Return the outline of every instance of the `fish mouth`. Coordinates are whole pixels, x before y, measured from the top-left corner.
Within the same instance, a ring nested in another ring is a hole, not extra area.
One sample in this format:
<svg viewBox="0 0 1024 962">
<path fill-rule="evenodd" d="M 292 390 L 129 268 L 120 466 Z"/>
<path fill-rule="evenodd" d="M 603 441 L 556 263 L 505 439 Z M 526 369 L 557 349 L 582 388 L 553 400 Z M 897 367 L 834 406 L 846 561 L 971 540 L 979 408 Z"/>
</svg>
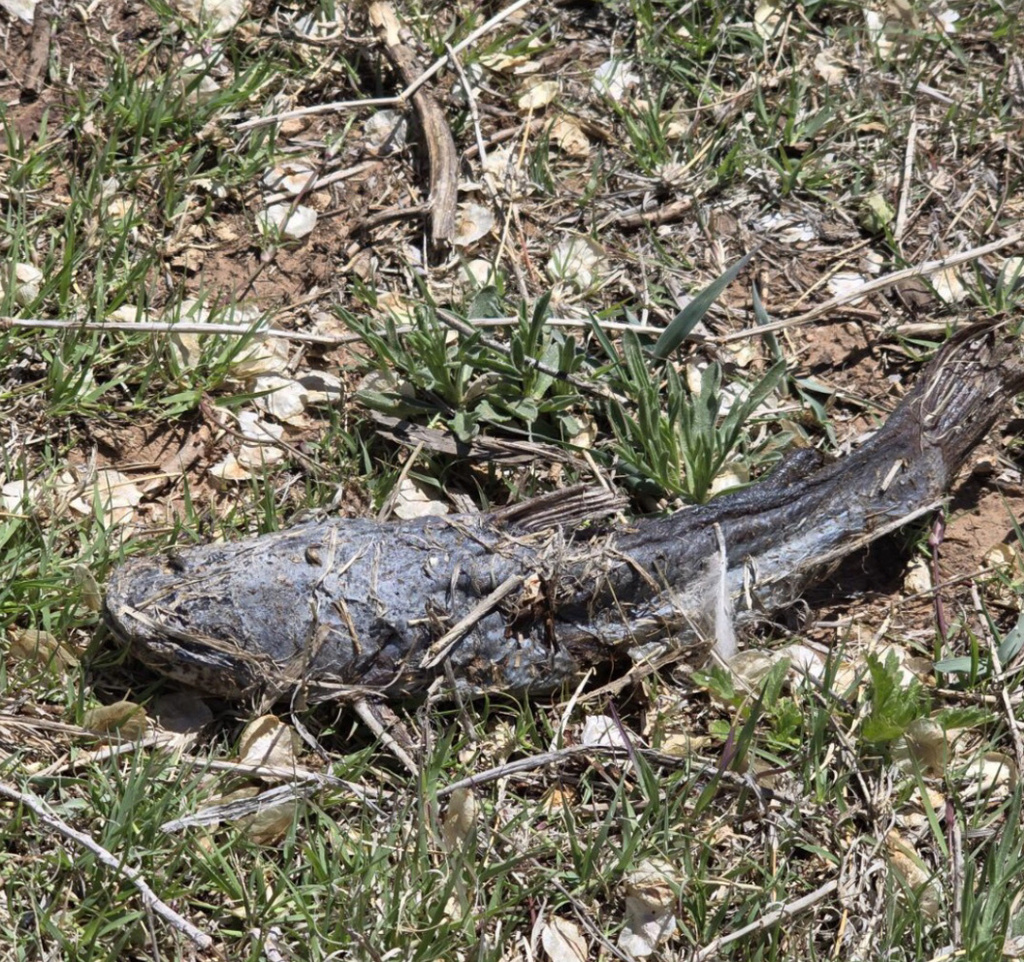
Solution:
<svg viewBox="0 0 1024 962">
<path fill-rule="evenodd" d="M 233 700 L 243 698 L 259 690 L 265 683 L 267 676 L 254 658 L 232 643 L 178 629 L 173 624 L 152 615 L 122 595 L 115 579 L 108 587 L 102 614 L 104 624 L 112 634 L 122 642 L 136 659 L 159 674 L 212 695 Z"/>
</svg>

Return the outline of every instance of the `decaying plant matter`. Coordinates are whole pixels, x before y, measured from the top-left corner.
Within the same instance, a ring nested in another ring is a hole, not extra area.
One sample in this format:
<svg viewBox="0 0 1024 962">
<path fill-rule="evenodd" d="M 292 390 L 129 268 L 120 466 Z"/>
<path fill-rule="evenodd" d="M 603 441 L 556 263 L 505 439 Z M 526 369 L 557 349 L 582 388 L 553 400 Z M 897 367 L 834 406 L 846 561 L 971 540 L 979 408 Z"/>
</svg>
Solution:
<svg viewBox="0 0 1024 962">
<path fill-rule="evenodd" d="M 398 697 L 424 692 L 435 682 L 471 693 L 555 689 L 591 665 L 625 653 L 636 659 L 655 659 L 698 642 L 719 582 L 708 573 L 726 555 L 725 580 L 741 625 L 796 601 L 803 590 L 844 556 L 938 505 L 965 458 L 989 430 L 1005 402 L 1024 387 L 1024 359 L 1016 332 L 1005 322 L 968 327 L 949 341 L 881 429 L 855 453 L 827 465 L 812 451 L 797 452 L 763 483 L 668 517 L 602 524 L 590 521 L 614 507 L 609 498 L 571 491 L 497 513 L 381 524 L 368 520 L 337 520 L 302 524 L 286 531 L 233 543 L 187 548 L 169 556 L 134 560 L 115 571 L 107 590 L 106 619 L 142 660 L 174 678 L 229 698 L 260 692 L 277 696 L 301 686 L 316 698 L 357 694 Z"/>
</svg>

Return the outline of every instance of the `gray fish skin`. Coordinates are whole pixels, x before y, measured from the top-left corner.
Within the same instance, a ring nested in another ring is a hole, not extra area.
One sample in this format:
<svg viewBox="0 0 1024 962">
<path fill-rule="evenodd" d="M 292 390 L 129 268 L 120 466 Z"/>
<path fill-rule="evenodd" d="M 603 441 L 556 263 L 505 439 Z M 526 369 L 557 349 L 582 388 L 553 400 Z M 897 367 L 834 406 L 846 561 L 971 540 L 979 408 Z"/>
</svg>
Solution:
<svg viewBox="0 0 1024 962">
<path fill-rule="evenodd" d="M 713 595 L 708 568 L 724 540 L 728 562 L 726 577 L 738 626 L 755 621 L 790 604 L 846 555 L 938 505 L 970 452 L 982 440 L 1009 399 L 1024 388 L 1024 363 L 1018 338 L 1005 322 L 968 327 L 949 341 L 883 426 L 863 446 L 839 461 L 824 465 L 815 452 L 798 452 L 761 484 L 667 516 L 591 528 L 553 525 L 530 530 L 528 504 L 511 524 L 503 515 L 470 515 L 392 523 L 345 519 L 301 524 L 281 532 L 231 543 L 189 547 L 168 556 L 133 559 L 114 571 L 106 588 L 105 621 L 142 661 L 173 678 L 222 697 L 281 696 L 300 688 L 315 699 L 361 695 L 399 698 L 423 693 L 434 683 L 473 694 L 551 690 L 576 680 L 585 668 L 623 654 L 650 659 L 696 644 Z"/>
</svg>

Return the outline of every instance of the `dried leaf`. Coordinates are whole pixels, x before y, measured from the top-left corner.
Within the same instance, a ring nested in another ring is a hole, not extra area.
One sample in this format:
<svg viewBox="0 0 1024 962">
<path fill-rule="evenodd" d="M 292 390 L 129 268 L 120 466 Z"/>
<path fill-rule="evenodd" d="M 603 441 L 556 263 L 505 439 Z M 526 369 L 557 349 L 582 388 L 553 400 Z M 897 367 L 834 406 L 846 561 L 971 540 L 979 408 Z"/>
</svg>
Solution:
<svg viewBox="0 0 1024 962">
<path fill-rule="evenodd" d="M 958 272 L 953 268 L 944 268 L 931 275 L 931 283 L 940 299 L 947 304 L 959 303 L 967 298 L 969 293 L 961 281 Z"/>
<path fill-rule="evenodd" d="M 244 411 L 238 414 L 238 428 L 248 441 L 240 446 L 237 457 L 238 464 L 245 468 L 258 469 L 281 461 L 285 455 L 285 451 L 274 443 L 283 437 L 284 430 L 282 426 L 263 421 L 256 412 Z"/>
<path fill-rule="evenodd" d="M 214 35 L 226 34 L 236 25 L 248 8 L 248 0 L 173 0 L 172 4 L 179 12 L 208 30 Z"/>
<path fill-rule="evenodd" d="M 381 110 L 374 114 L 366 120 L 363 126 L 363 131 L 370 149 L 379 153 L 392 153 L 401 150 L 407 142 L 408 122 L 403 112 L 392 110 Z"/>
<path fill-rule="evenodd" d="M 407 477 L 400 482 L 398 492 L 394 502 L 394 514 L 404 520 L 430 516 L 435 517 L 446 516 L 449 512 L 448 505 L 432 496 L 427 489 L 418 482 Z"/>
<path fill-rule="evenodd" d="M 771 234 L 774 240 L 787 244 L 805 243 L 817 239 L 817 232 L 810 224 L 796 215 L 774 212 L 755 220 L 755 226 L 759 232 Z"/>
<path fill-rule="evenodd" d="M 301 742 L 297 733 L 274 715 L 265 715 L 254 720 L 245 727 L 239 742 L 239 758 L 242 764 L 257 767 L 292 769 L 296 767 L 298 753 L 301 747 Z"/>
<path fill-rule="evenodd" d="M 997 544 L 990 549 L 984 556 L 984 563 L 986 567 L 995 568 L 1003 568 L 1015 566 L 1019 564 L 1019 556 L 1016 550 L 1011 545 L 1003 544 Z"/>
<path fill-rule="evenodd" d="M 35 664 L 58 671 L 75 668 L 78 664 L 78 658 L 66 648 L 51 633 L 42 630 L 13 628 L 9 630 L 8 655 L 13 661 Z"/>
<path fill-rule="evenodd" d="M 325 371 L 310 371 L 297 375 L 297 380 L 306 393 L 307 404 L 311 406 L 330 406 L 338 404 L 343 398 L 345 392 L 342 380 L 335 375 Z"/>
<path fill-rule="evenodd" d="M 472 789 L 458 789 L 452 792 L 449 803 L 442 822 L 442 841 L 447 851 L 452 852 L 461 849 L 475 832 L 479 815 L 479 805 Z"/>
<path fill-rule="evenodd" d="M 916 768 L 929 775 L 939 776 L 945 772 L 949 751 L 946 732 L 939 722 L 929 718 L 917 718 L 908 726 L 902 740 L 906 753 L 902 760 L 899 756 L 899 745 L 894 750 L 894 759 L 904 770 L 912 771 Z"/>
<path fill-rule="evenodd" d="M 1011 757 L 1001 752 L 990 751 L 975 759 L 966 769 L 964 776 L 968 784 L 964 791 L 990 801 L 1003 798 L 1016 788 L 1019 777 L 1016 764 Z"/>
<path fill-rule="evenodd" d="M 40 0 L 0 0 L 0 5 L 8 14 L 21 20 L 26 23 L 31 24 L 34 22 L 34 11 Z"/>
<path fill-rule="evenodd" d="M 836 272 L 828 281 L 827 285 L 830 293 L 835 297 L 845 297 L 860 289 L 867 282 L 867 278 L 858 272 Z M 847 303 L 854 305 L 863 302 L 863 297 L 857 297 Z"/>
<path fill-rule="evenodd" d="M 845 79 L 846 73 L 845 69 L 832 59 L 828 51 L 820 51 L 814 58 L 813 62 L 814 70 L 829 86 L 840 83 Z"/>
<path fill-rule="evenodd" d="M 620 726 L 610 716 L 602 715 L 595 715 L 586 717 L 581 736 L 581 743 L 587 747 L 609 747 L 626 748 L 627 744 Z"/>
<path fill-rule="evenodd" d="M 870 233 L 881 233 L 890 225 L 896 216 L 896 212 L 889 202 L 879 193 L 875 192 L 864 197 L 861 202 L 857 217 L 858 222 L 862 228 Z"/>
<path fill-rule="evenodd" d="M 496 223 L 493 211 L 489 208 L 479 204 L 469 203 L 461 205 L 458 218 L 456 236 L 454 240 L 455 245 L 461 247 L 468 247 L 488 235 L 492 230 Z"/>
<path fill-rule="evenodd" d="M 287 833 L 295 821 L 301 805 L 300 800 L 291 800 L 282 804 L 276 804 L 248 817 L 239 820 L 238 827 L 246 839 L 258 845 L 268 846 L 278 843 Z"/>
<path fill-rule="evenodd" d="M 917 894 L 919 907 L 927 919 L 934 921 L 938 919 L 941 902 L 939 892 L 930 872 L 912 844 L 903 838 L 897 830 L 893 829 L 886 835 L 885 844 L 892 867 L 901 876 L 908 887 Z"/>
<path fill-rule="evenodd" d="M 615 59 L 608 59 L 596 69 L 590 85 L 594 91 L 615 101 L 621 101 L 627 91 L 637 84 L 640 78 L 628 62 Z"/>
<path fill-rule="evenodd" d="M 14 269 L 15 293 L 15 302 L 20 306 L 25 306 L 39 298 L 41 284 L 44 277 L 43 273 L 32 264 L 24 263 L 16 263 Z M 9 280 L 8 269 L 6 265 L 0 273 L 0 296 L 2 296 L 5 290 L 4 284 Z"/>
<path fill-rule="evenodd" d="M 764 40 L 774 37 L 782 20 L 783 12 L 782 6 L 774 0 L 762 0 L 755 10 L 753 23 L 755 32 Z"/>
<path fill-rule="evenodd" d="M 559 86 L 556 81 L 544 80 L 532 80 L 525 84 L 522 92 L 517 100 L 517 105 L 521 111 L 530 112 L 541 110 L 549 104 L 558 96 Z"/>
<path fill-rule="evenodd" d="M 482 65 L 492 71 L 500 73 L 510 71 L 514 68 L 529 62 L 529 57 L 523 54 L 513 55 L 502 52 L 495 52 L 482 55 L 479 60 Z"/>
<path fill-rule="evenodd" d="M 904 578 L 903 589 L 909 594 L 918 594 L 930 591 L 933 586 L 930 567 L 926 559 L 918 558 L 911 562 Z"/>
<path fill-rule="evenodd" d="M 588 957 L 588 944 L 578 924 L 573 920 L 555 917 L 549 920 L 544 926 L 541 932 L 541 945 L 551 962 L 585 962 Z"/>
<path fill-rule="evenodd" d="M 243 380 L 259 376 L 272 374 L 283 375 L 288 371 L 291 358 L 288 344 L 284 339 L 269 337 L 258 337 L 230 361 L 230 371 L 233 377 Z"/>
<path fill-rule="evenodd" d="M 115 469 L 97 469 L 92 487 L 87 487 L 82 496 L 72 500 L 69 506 L 81 515 L 88 515 L 98 512 L 102 514 L 105 522 L 109 525 L 123 524 L 133 519 L 135 509 L 141 501 L 143 496 L 141 490 L 129 479 Z"/>
<path fill-rule="evenodd" d="M 266 374 L 254 379 L 253 389 L 260 395 L 254 399 L 255 405 L 278 420 L 297 427 L 305 426 L 306 422 L 305 412 L 307 403 L 307 394 L 301 383 L 294 379 L 274 374 Z"/>
<path fill-rule="evenodd" d="M 626 923 L 618 939 L 618 947 L 636 958 L 642 958 L 652 955 L 660 944 L 676 933 L 677 925 L 674 910 L 676 902 L 676 892 L 682 881 L 675 866 L 663 859 L 651 859 L 643 862 L 625 878 Z"/>
<path fill-rule="evenodd" d="M 100 612 L 102 608 L 102 591 L 94 575 L 85 565 L 78 564 L 73 567 L 73 578 L 81 593 L 83 603 L 87 609 L 93 612 Z"/>
<path fill-rule="evenodd" d="M 297 240 L 308 236 L 315 228 L 318 217 L 316 210 L 304 205 L 295 205 L 288 203 L 272 204 L 257 216 L 258 224 L 267 232 L 275 232 L 288 239 Z"/>
<path fill-rule="evenodd" d="M 571 787 L 563 786 L 552 786 L 541 799 L 540 810 L 549 816 L 557 816 L 566 811 L 571 810 L 576 800 L 576 793 Z"/>
<path fill-rule="evenodd" d="M 115 734 L 126 740 L 133 741 L 140 739 L 146 733 L 147 721 L 147 713 L 143 707 L 130 701 L 119 701 L 108 705 L 86 710 L 83 715 L 82 727 L 97 734 Z"/>
<path fill-rule="evenodd" d="M 790 661 L 790 674 L 799 678 L 805 675 L 819 682 L 824 677 L 825 667 L 823 658 L 819 653 L 806 645 L 798 644 L 793 644 L 778 650 L 775 655 L 780 659 L 785 658 Z"/>
<path fill-rule="evenodd" d="M 591 144 L 583 130 L 573 121 L 564 117 L 559 117 L 552 125 L 549 132 L 549 140 L 571 157 L 584 157 L 589 156 L 591 149 Z"/>
<path fill-rule="evenodd" d="M 12 513 L 23 510 L 31 510 L 38 496 L 39 490 L 37 485 L 33 485 L 24 480 L 8 481 L 0 487 L 0 509 Z"/>
<path fill-rule="evenodd" d="M 275 166 L 264 174 L 263 183 L 269 189 L 274 191 L 283 192 L 295 197 L 310 189 L 317 176 L 315 169 L 307 163 L 293 160 Z"/>
<path fill-rule="evenodd" d="M 581 292 L 591 288 L 602 279 L 606 262 L 606 256 L 604 250 L 600 244 L 588 237 L 576 236 L 560 241 L 553 250 L 547 266 L 547 271 L 552 280 L 561 282 L 571 285 Z"/>
<path fill-rule="evenodd" d="M 252 477 L 251 473 L 240 465 L 234 453 L 229 452 L 224 459 L 208 469 L 208 474 L 217 481 L 222 482 L 234 483 L 248 480 Z"/>
</svg>

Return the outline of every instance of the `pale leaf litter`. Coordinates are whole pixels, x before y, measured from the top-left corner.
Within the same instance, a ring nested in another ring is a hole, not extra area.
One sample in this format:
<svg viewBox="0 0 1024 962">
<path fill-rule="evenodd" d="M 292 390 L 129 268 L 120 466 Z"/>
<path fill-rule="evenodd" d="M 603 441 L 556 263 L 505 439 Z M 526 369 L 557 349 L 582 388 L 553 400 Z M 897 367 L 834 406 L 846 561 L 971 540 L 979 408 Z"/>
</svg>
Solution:
<svg viewBox="0 0 1024 962">
<path fill-rule="evenodd" d="M 237 419 L 237 447 L 207 471 L 218 484 L 248 481 L 261 468 L 281 461 L 285 454 L 279 442 L 285 439 L 284 425 L 303 428 L 309 425 L 308 408 L 336 405 L 343 395 L 341 379 L 330 373 L 308 369 L 289 375 L 290 353 L 286 340 L 253 334 L 252 342 L 230 359 L 230 375 L 255 396 L 253 403 L 257 410 L 234 414 L 221 408 L 222 415 Z M 107 525 L 128 525 L 144 495 L 131 479 L 109 468 L 97 468 L 90 478 L 80 467 L 72 466 L 47 485 L 26 480 L 5 481 L 0 475 L 0 508 L 11 513 L 23 510 L 48 516 L 68 508 L 80 515 L 101 514 Z M 178 371 L 186 375 L 199 362 L 207 334 L 170 330 L 166 342 Z M 211 323 L 211 312 L 197 300 L 187 299 L 163 314 L 164 323 Z M 215 321 L 249 329 L 261 322 L 260 313 L 252 308 L 238 307 L 217 316 Z M 109 315 L 112 320 L 124 323 L 148 322 L 148 316 L 134 305 L 123 305 Z M 21 271 L 19 277 L 31 280 L 37 275 L 34 269 Z M 83 380 L 83 391 L 93 382 L 88 375 Z M 281 423 L 266 420 L 259 411 Z"/>
<path fill-rule="evenodd" d="M 41 0 L 0 0 L 0 5 L 8 14 L 29 24 L 33 24 L 35 10 Z"/>
<path fill-rule="evenodd" d="M 589 139 L 580 126 L 568 117 L 558 117 L 549 129 L 548 135 L 551 142 L 569 156 L 578 158 L 590 156 L 591 146 Z"/>
<path fill-rule="evenodd" d="M 44 277 L 43 272 L 31 264 L 18 262 L 14 266 L 14 281 L 15 285 L 14 298 L 18 305 L 24 307 L 35 301 L 40 295 L 40 285 Z M 6 268 L 0 272 L 0 297 L 4 296 L 6 289 L 6 284 L 10 281 L 9 268 Z"/>
<path fill-rule="evenodd" d="M 635 958 L 645 958 L 654 954 L 660 945 L 675 935 L 678 925 L 674 912 L 677 901 L 677 894 L 685 881 L 680 875 L 680 867 L 664 859 L 646 859 L 624 877 L 623 884 L 625 895 L 625 923 L 617 943 L 619 949 Z"/>
<path fill-rule="evenodd" d="M 604 249 L 598 242 L 587 236 L 573 236 L 558 242 L 553 249 L 547 265 L 548 276 L 555 282 L 582 292 L 595 288 L 607 275 L 607 259 Z"/>
<path fill-rule="evenodd" d="M 464 848 L 476 832 L 480 815 L 480 807 L 475 793 L 470 788 L 460 788 L 452 792 L 441 825 L 443 845 L 450 854 Z"/>
<path fill-rule="evenodd" d="M 532 78 L 525 83 L 517 100 L 517 105 L 521 112 L 531 113 L 541 110 L 554 101 L 560 91 L 557 81 L 543 80 Z"/>
<path fill-rule="evenodd" d="M 380 155 L 384 155 L 397 152 L 403 149 L 406 144 L 408 136 L 408 120 L 403 112 L 388 109 L 375 112 L 363 123 L 363 135 L 368 149 Z"/>
<path fill-rule="evenodd" d="M 316 171 L 307 161 L 292 160 L 276 165 L 265 173 L 263 179 L 264 186 L 270 190 L 284 192 L 295 198 L 313 187 L 316 177 Z"/>
<path fill-rule="evenodd" d="M 291 769 L 297 767 L 301 741 L 297 733 L 274 715 L 265 715 L 252 720 L 245 728 L 239 740 L 238 753 L 240 763 L 246 766 Z"/>
<path fill-rule="evenodd" d="M 108 736 L 111 741 L 137 741 L 146 735 L 148 724 L 147 711 L 140 705 L 130 701 L 123 700 L 107 705 L 90 708 L 82 713 L 81 727 L 98 735 Z"/>
<path fill-rule="evenodd" d="M 580 743 L 586 747 L 607 747 L 628 749 L 629 745 L 624 727 L 614 719 L 606 715 L 590 715 L 585 720 L 580 735 Z"/>
<path fill-rule="evenodd" d="M 489 208 L 475 203 L 465 203 L 460 206 L 457 223 L 457 230 L 454 242 L 458 247 L 469 247 L 489 235 L 494 228 L 496 221 L 493 211 Z"/>
<path fill-rule="evenodd" d="M 49 632 L 44 630 L 21 628 L 15 626 L 7 629 L 7 657 L 13 662 L 22 662 L 35 664 L 59 674 L 64 671 L 75 668 L 79 662 L 78 657 Z"/>
<path fill-rule="evenodd" d="M 310 235 L 317 225 L 318 215 L 314 209 L 301 204 L 279 203 L 268 206 L 258 217 L 258 224 L 266 233 L 277 234 L 290 240 L 298 240 Z"/>
<path fill-rule="evenodd" d="M 408 477 L 403 477 L 398 485 L 393 507 L 394 515 L 403 520 L 410 520 L 421 517 L 440 517 L 449 514 L 449 508 L 445 503 L 430 493 L 430 489 L 419 482 Z"/>
<path fill-rule="evenodd" d="M 614 101 L 621 101 L 627 92 L 639 83 L 640 77 L 629 62 L 620 59 L 612 58 L 602 63 L 595 71 L 591 83 L 591 87 L 593 91 Z"/>
<path fill-rule="evenodd" d="M 554 916 L 543 925 L 540 938 L 541 944 L 550 962 L 585 962 L 589 957 L 588 943 L 578 923 L 573 920 Z"/>
</svg>

